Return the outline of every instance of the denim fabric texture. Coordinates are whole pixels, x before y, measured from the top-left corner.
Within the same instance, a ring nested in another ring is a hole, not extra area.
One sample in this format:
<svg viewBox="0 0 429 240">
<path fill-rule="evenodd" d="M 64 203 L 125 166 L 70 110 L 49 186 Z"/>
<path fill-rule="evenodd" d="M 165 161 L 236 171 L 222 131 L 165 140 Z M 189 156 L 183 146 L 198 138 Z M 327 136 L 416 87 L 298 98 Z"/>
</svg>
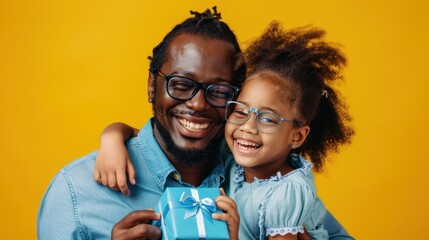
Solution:
<svg viewBox="0 0 429 240">
<path fill-rule="evenodd" d="M 135 186 L 130 185 L 131 196 L 125 196 L 119 192 L 114 191 L 95 182 L 93 178 L 94 165 L 97 152 L 94 152 L 71 163 L 60 170 L 50 184 L 44 196 L 39 210 L 37 226 L 38 239 L 110 239 L 112 227 L 130 212 L 136 210 L 155 208 L 163 192 L 166 187 L 185 187 L 192 186 L 181 181 L 174 168 L 165 156 L 154 137 L 151 121 L 149 121 L 141 130 L 138 136 L 131 139 L 127 142 L 127 147 L 137 173 Z M 216 166 L 199 187 L 219 187 L 224 178 L 224 169 L 223 162 L 220 158 Z"/>
</svg>

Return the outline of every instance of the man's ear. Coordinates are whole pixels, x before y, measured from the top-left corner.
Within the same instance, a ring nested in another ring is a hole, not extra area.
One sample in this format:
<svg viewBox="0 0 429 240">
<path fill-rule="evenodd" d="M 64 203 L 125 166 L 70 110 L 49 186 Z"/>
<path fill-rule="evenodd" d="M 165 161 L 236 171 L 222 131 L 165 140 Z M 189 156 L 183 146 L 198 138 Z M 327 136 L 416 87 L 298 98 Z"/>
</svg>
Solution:
<svg viewBox="0 0 429 240">
<path fill-rule="evenodd" d="M 303 144 L 307 137 L 310 132 L 310 127 L 306 125 L 295 129 L 292 137 L 292 143 L 295 149 L 299 147 Z"/>
<path fill-rule="evenodd" d="M 151 72 L 149 72 L 148 79 L 148 100 L 151 104 L 153 102 L 155 95 L 156 85 L 155 87 L 156 82 L 155 75 Z"/>
</svg>

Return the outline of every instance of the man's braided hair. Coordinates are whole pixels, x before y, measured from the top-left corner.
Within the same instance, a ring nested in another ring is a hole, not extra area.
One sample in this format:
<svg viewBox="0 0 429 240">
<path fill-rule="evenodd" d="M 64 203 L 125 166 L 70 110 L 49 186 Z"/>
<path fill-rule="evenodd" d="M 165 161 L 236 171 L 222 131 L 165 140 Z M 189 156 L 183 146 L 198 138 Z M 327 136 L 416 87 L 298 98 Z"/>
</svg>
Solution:
<svg viewBox="0 0 429 240">
<path fill-rule="evenodd" d="M 153 55 L 149 59 L 151 60 L 150 67 L 150 71 L 155 74 L 161 67 L 165 60 L 168 47 L 171 41 L 180 34 L 188 34 L 206 37 L 207 38 L 221 40 L 231 43 L 236 51 L 235 65 L 233 71 L 233 84 L 239 87 L 245 78 L 246 70 L 246 66 L 243 60 L 242 52 L 240 48 L 236 37 L 227 24 L 221 21 L 221 14 L 217 10 L 216 5 L 211 12 L 210 8 L 203 12 L 189 11 L 194 16 L 185 20 L 181 23 L 175 26 L 152 51 Z"/>
</svg>

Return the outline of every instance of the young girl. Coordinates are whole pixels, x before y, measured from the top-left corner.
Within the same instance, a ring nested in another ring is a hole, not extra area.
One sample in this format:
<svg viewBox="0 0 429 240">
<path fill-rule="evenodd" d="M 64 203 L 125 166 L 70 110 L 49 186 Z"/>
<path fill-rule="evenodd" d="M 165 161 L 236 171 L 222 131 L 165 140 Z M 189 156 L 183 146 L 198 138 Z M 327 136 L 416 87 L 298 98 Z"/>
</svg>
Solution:
<svg viewBox="0 0 429 240">
<path fill-rule="evenodd" d="M 230 101 L 226 107 L 225 116 L 226 120 L 225 139 L 234 157 L 236 163 L 227 167 L 229 176 L 229 188 L 228 195 L 236 202 L 241 221 L 239 233 L 240 239 L 297 239 L 297 233 L 304 232 L 304 226 L 313 239 L 328 239 L 327 233 L 324 229 L 322 222 L 326 212 L 324 205 L 317 196 L 312 173 L 312 166 L 317 171 L 321 171 L 328 153 L 338 151 L 339 146 L 349 143 L 354 132 L 349 125 L 351 119 L 339 94 L 333 87 L 334 82 L 342 78 L 340 74 L 346 62 L 345 57 L 335 45 L 323 41 L 324 31 L 306 28 L 300 28 L 288 31 L 283 31 L 278 23 L 272 23 L 261 37 L 251 43 L 245 54 L 249 72 L 236 101 Z M 105 135 L 96 164 L 95 176 L 98 181 L 111 187 L 119 186 L 123 192 L 129 194 L 125 179 L 125 167 L 132 184 L 134 177 L 134 170 L 124 147 Z M 120 123 L 106 128 L 106 132 L 113 132 L 123 138 L 129 137 L 133 129 Z M 118 160 L 123 167 L 118 169 Z M 308 157 L 312 163 L 303 158 Z"/>
</svg>

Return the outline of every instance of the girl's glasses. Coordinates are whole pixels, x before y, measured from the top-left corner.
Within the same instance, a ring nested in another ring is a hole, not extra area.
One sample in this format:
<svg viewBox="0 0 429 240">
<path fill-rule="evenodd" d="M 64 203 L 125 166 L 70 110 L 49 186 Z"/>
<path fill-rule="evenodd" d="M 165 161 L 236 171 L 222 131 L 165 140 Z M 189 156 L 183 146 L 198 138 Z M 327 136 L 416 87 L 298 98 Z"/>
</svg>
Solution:
<svg viewBox="0 0 429 240">
<path fill-rule="evenodd" d="M 225 118 L 229 124 L 241 125 L 248 121 L 252 112 L 255 114 L 255 119 L 254 123 L 255 127 L 258 131 L 266 134 L 270 134 L 275 133 L 283 122 L 289 122 L 297 125 L 301 125 L 298 121 L 292 120 L 288 120 L 284 118 L 273 112 L 267 111 L 261 111 L 257 108 L 253 107 L 249 107 L 242 103 L 234 101 L 229 101 L 226 107 Z"/>
</svg>

